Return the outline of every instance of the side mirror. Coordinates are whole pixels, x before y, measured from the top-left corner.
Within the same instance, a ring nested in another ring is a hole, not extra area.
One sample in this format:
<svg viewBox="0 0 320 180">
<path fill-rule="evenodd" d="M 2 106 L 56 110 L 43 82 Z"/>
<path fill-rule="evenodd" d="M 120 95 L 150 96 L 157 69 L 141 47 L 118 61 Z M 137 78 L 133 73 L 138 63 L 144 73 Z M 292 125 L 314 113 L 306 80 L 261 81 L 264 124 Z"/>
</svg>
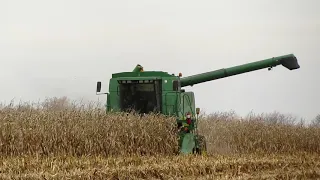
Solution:
<svg viewBox="0 0 320 180">
<path fill-rule="evenodd" d="M 96 92 L 100 92 L 101 90 L 101 82 L 97 82 Z"/>
</svg>

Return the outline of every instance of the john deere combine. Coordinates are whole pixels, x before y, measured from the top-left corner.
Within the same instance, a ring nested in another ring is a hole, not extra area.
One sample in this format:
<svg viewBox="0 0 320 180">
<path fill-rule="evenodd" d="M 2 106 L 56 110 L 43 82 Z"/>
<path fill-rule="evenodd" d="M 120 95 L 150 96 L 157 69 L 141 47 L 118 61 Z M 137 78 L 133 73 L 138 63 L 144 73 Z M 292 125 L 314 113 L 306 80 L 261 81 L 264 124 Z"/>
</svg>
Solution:
<svg viewBox="0 0 320 180">
<path fill-rule="evenodd" d="M 180 152 L 184 154 L 195 153 L 202 153 L 206 151 L 206 144 L 204 136 L 200 135 L 197 130 L 197 126 L 199 110 L 200 109 L 195 107 L 195 97 L 193 92 L 185 92 L 184 87 L 231 76 L 249 72 L 267 68 L 270 69 L 279 65 L 283 66 L 290 70 L 294 70 L 300 68 L 300 67 L 296 58 L 293 54 L 285 55 L 241 65 L 185 77 L 180 74 L 178 76 L 160 71 L 144 71 L 142 65 L 137 65 L 132 72 L 124 72 L 112 74 L 109 84 L 109 93 L 102 93 L 107 95 L 106 110 L 115 112 L 118 111 L 126 111 L 133 110 L 137 112 L 144 113 L 156 112 L 166 115 L 175 116 L 177 120 L 177 125 L 180 130 L 178 135 L 179 139 Z M 101 82 L 97 82 L 97 93 L 101 91 Z"/>
</svg>

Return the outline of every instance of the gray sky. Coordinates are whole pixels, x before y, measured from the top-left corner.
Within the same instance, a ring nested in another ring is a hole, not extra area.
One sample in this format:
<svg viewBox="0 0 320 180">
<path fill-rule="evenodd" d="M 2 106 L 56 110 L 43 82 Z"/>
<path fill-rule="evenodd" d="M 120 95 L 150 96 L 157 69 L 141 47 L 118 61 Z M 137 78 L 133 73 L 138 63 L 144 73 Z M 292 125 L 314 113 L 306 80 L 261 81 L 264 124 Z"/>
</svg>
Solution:
<svg viewBox="0 0 320 180">
<path fill-rule="evenodd" d="M 284 0 L 278 1 L 274 0 L 212 1 L 165 0 L 157 1 L 146 0 L 124 1 L 119 0 L 115 1 L 98 0 L 94 1 L 76 0 L 57 0 L 53 1 L 35 0 L 1 0 L 0 5 L 0 75 L 1 90 L 0 98 L 3 102 L 15 99 L 36 101 L 47 96 L 68 96 L 74 99 L 84 98 L 90 100 L 105 99 L 95 95 L 96 81 L 103 81 L 103 90 L 107 91 L 109 79 L 112 73 L 132 70 L 137 63 L 142 64 L 146 70 L 161 70 L 173 73 L 181 72 L 185 76 L 292 53 L 296 55 L 301 66 L 299 70 L 291 71 L 279 66 L 270 71 L 262 70 L 205 83 L 186 89 L 195 91 L 197 105 L 207 112 L 234 110 L 242 116 L 252 111 L 257 113 L 278 111 L 285 113 L 289 113 L 309 119 L 315 117 L 319 113 L 320 89 L 318 71 L 320 65 L 318 48 L 320 47 L 320 14 L 318 10 L 320 0 Z"/>
</svg>

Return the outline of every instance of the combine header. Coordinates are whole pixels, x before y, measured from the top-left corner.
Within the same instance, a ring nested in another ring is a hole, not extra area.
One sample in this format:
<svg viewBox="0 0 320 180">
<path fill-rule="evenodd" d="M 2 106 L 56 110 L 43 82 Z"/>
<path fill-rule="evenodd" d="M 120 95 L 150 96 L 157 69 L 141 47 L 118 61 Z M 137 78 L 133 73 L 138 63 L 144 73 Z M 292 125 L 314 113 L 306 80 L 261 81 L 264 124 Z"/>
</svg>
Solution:
<svg viewBox="0 0 320 180">
<path fill-rule="evenodd" d="M 249 72 L 267 68 L 270 69 L 279 65 L 283 66 L 290 70 L 300 69 L 300 67 L 296 58 L 293 54 L 285 55 L 241 65 L 190 76 L 182 78 L 181 73 L 177 76 L 160 71 L 144 71 L 142 65 L 137 65 L 132 72 L 124 72 L 112 74 L 109 84 L 109 93 L 102 93 L 107 95 L 106 112 L 128 111 L 133 110 L 142 113 L 148 113 L 153 112 L 176 117 L 177 123 L 179 129 L 179 142 L 180 152 L 184 154 L 197 153 L 201 154 L 206 152 L 206 144 L 205 137 L 199 134 L 197 130 L 198 117 L 200 109 L 195 107 L 195 97 L 193 92 L 186 92 L 181 88 L 205 82 Z M 97 93 L 101 91 L 101 82 L 97 82 Z"/>
</svg>

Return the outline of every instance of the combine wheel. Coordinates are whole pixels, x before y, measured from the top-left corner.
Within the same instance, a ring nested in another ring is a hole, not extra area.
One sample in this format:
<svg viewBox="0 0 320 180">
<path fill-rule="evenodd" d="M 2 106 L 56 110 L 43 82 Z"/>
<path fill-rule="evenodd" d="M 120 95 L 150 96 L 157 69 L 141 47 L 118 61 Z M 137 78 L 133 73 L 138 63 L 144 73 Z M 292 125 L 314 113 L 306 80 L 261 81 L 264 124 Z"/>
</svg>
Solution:
<svg viewBox="0 0 320 180">
<path fill-rule="evenodd" d="M 207 147 L 205 137 L 201 135 L 198 135 L 197 141 L 198 141 L 197 143 L 197 147 L 195 149 L 195 153 L 201 155 L 206 155 L 207 153 Z"/>
</svg>

